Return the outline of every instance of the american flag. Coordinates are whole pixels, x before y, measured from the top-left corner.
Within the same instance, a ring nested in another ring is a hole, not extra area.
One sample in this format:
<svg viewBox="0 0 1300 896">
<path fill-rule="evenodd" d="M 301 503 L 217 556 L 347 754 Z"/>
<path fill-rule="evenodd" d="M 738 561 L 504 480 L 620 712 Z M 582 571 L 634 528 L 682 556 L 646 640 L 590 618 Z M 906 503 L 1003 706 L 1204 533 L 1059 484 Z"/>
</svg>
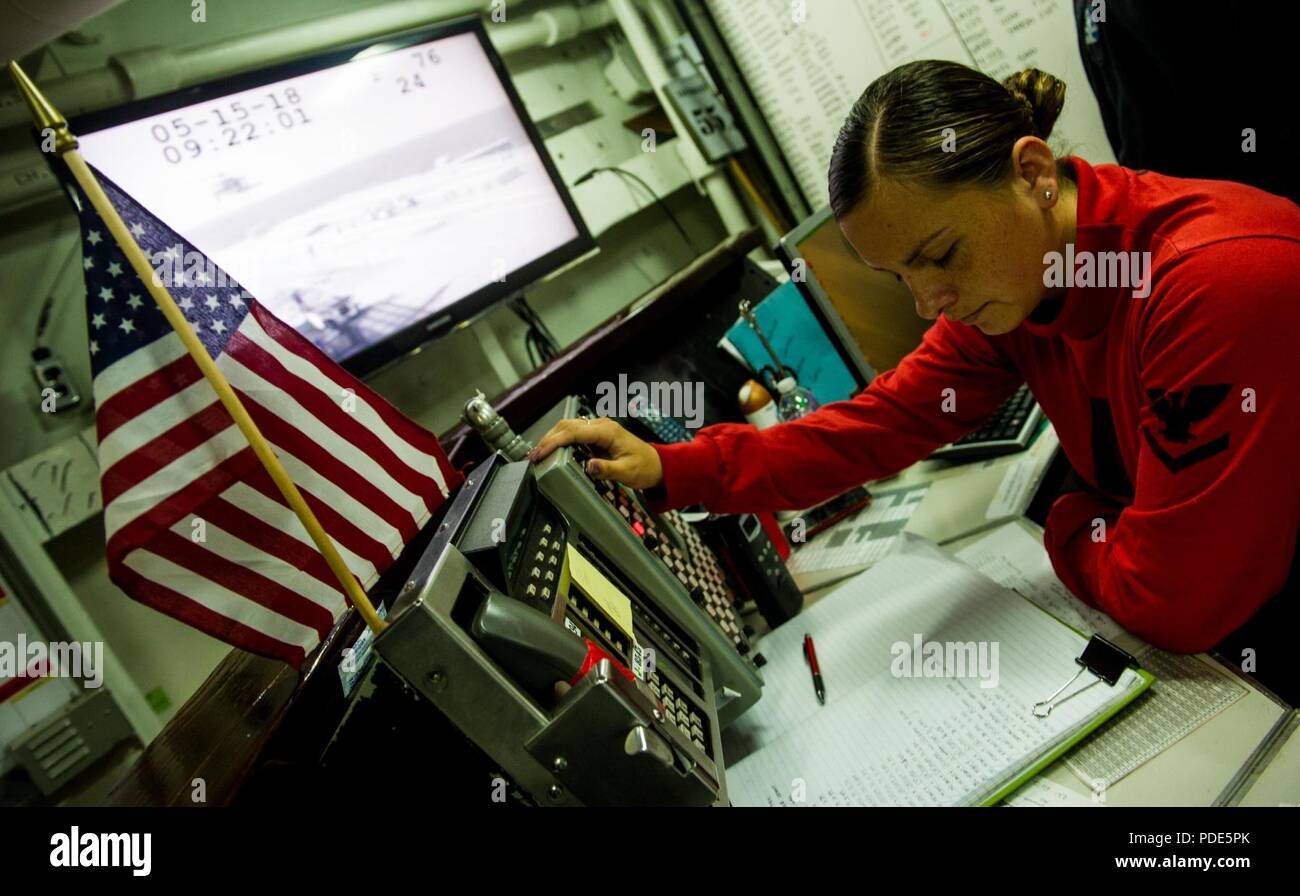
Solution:
<svg viewBox="0 0 1300 896">
<path fill-rule="evenodd" d="M 85 196 L 78 191 L 98 445 L 110 578 L 129 596 L 229 643 L 298 666 L 324 638 L 346 608 L 344 592 L 310 539 Z M 201 253 L 96 171 L 103 188 L 206 348 L 240 397 L 363 588 L 371 586 L 459 481 L 434 435 L 416 425 L 275 317 Z"/>
</svg>

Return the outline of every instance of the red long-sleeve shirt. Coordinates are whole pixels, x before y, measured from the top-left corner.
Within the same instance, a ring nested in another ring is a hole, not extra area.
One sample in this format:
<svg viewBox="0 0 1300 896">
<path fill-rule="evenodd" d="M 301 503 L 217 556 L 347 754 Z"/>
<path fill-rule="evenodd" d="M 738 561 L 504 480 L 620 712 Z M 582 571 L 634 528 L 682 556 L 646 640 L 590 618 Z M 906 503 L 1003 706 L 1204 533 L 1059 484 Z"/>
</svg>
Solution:
<svg viewBox="0 0 1300 896">
<path fill-rule="evenodd" d="M 1235 183 L 1174 178 L 1072 159 L 1078 182 L 1076 252 L 1150 252 L 1150 293 L 1136 298 L 1133 287 L 1070 287 L 1051 321 L 1041 321 L 1047 302 L 1014 331 L 994 337 L 941 316 L 918 348 L 853 399 L 830 404 L 807 417 L 761 431 L 744 424 L 721 424 L 701 429 L 692 443 L 657 446 L 665 478 L 652 500 L 660 509 L 700 503 L 720 513 L 808 507 L 864 481 L 890 476 L 975 428 L 1024 380 L 1052 422 L 1068 460 L 1096 492 L 1072 492 L 1057 499 L 1049 512 L 1044 540 L 1056 573 L 1073 593 L 1149 642 L 1173 651 L 1207 650 L 1237 628 L 1282 587 L 1295 551 L 1300 509 L 1300 208 L 1287 200 Z M 955 398 L 955 408 L 946 413 L 944 397 Z"/>
</svg>

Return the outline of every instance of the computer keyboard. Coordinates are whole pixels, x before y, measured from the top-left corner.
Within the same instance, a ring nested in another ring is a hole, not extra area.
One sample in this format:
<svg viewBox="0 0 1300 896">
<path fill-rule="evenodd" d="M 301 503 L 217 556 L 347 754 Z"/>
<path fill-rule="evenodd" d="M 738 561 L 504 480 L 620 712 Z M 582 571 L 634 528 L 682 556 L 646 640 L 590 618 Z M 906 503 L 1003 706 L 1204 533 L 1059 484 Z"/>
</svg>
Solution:
<svg viewBox="0 0 1300 896">
<path fill-rule="evenodd" d="M 958 440 L 934 452 L 930 458 L 964 462 L 1019 452 L 1027 448 L 1043 415 L 1027 385 L 1023 385 L 1011 396 L 977 429 Z"/>
</svg>

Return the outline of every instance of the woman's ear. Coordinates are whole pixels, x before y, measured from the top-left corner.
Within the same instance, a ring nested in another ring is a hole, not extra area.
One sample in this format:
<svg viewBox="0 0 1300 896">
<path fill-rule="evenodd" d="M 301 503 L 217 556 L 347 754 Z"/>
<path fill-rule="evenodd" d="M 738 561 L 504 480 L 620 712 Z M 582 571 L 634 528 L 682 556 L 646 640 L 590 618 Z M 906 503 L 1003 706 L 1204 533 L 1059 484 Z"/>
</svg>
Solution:
<svg viewBox="0 0 1300 896">
<path fill-rule="evenodd" d="M 1015 182 L 1028 192 L 1030 198 L 1042 210 L 1050 209 L 1058 200 L 1059 188 L 1055 155 L 1045 141 L 1035 136 L 1025 136 L 1016 141 L 1012 149 L 1013 174 Z"/>
</svg>

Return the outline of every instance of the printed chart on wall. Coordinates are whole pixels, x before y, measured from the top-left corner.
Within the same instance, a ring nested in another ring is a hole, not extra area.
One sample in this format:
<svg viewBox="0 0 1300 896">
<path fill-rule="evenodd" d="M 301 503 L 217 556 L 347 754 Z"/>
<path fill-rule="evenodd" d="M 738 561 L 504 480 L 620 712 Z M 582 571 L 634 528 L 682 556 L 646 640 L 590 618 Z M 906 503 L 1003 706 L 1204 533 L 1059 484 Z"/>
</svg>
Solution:
<svg viewBox="0 0 1300 896">
<path fill-rule="evenodd" d="M 827 204 L 826 173 L 832 147 L 848 109 L 871 81 L 900 64 L 916 59 L 947 59 L 976 67 L 999 80 L 1018 70 L 1035 66 L 1067 83 L 1066 104 L 1049 142 L 1058 154 L 1076 154 L 1095 164 L 1115 162 L 1099 112 L 1080 59 L 1071 0 L 755 0 L 707 0 L 707 5 L 791 167 L 807 201 L 816 209 Z"/>
</svg>

